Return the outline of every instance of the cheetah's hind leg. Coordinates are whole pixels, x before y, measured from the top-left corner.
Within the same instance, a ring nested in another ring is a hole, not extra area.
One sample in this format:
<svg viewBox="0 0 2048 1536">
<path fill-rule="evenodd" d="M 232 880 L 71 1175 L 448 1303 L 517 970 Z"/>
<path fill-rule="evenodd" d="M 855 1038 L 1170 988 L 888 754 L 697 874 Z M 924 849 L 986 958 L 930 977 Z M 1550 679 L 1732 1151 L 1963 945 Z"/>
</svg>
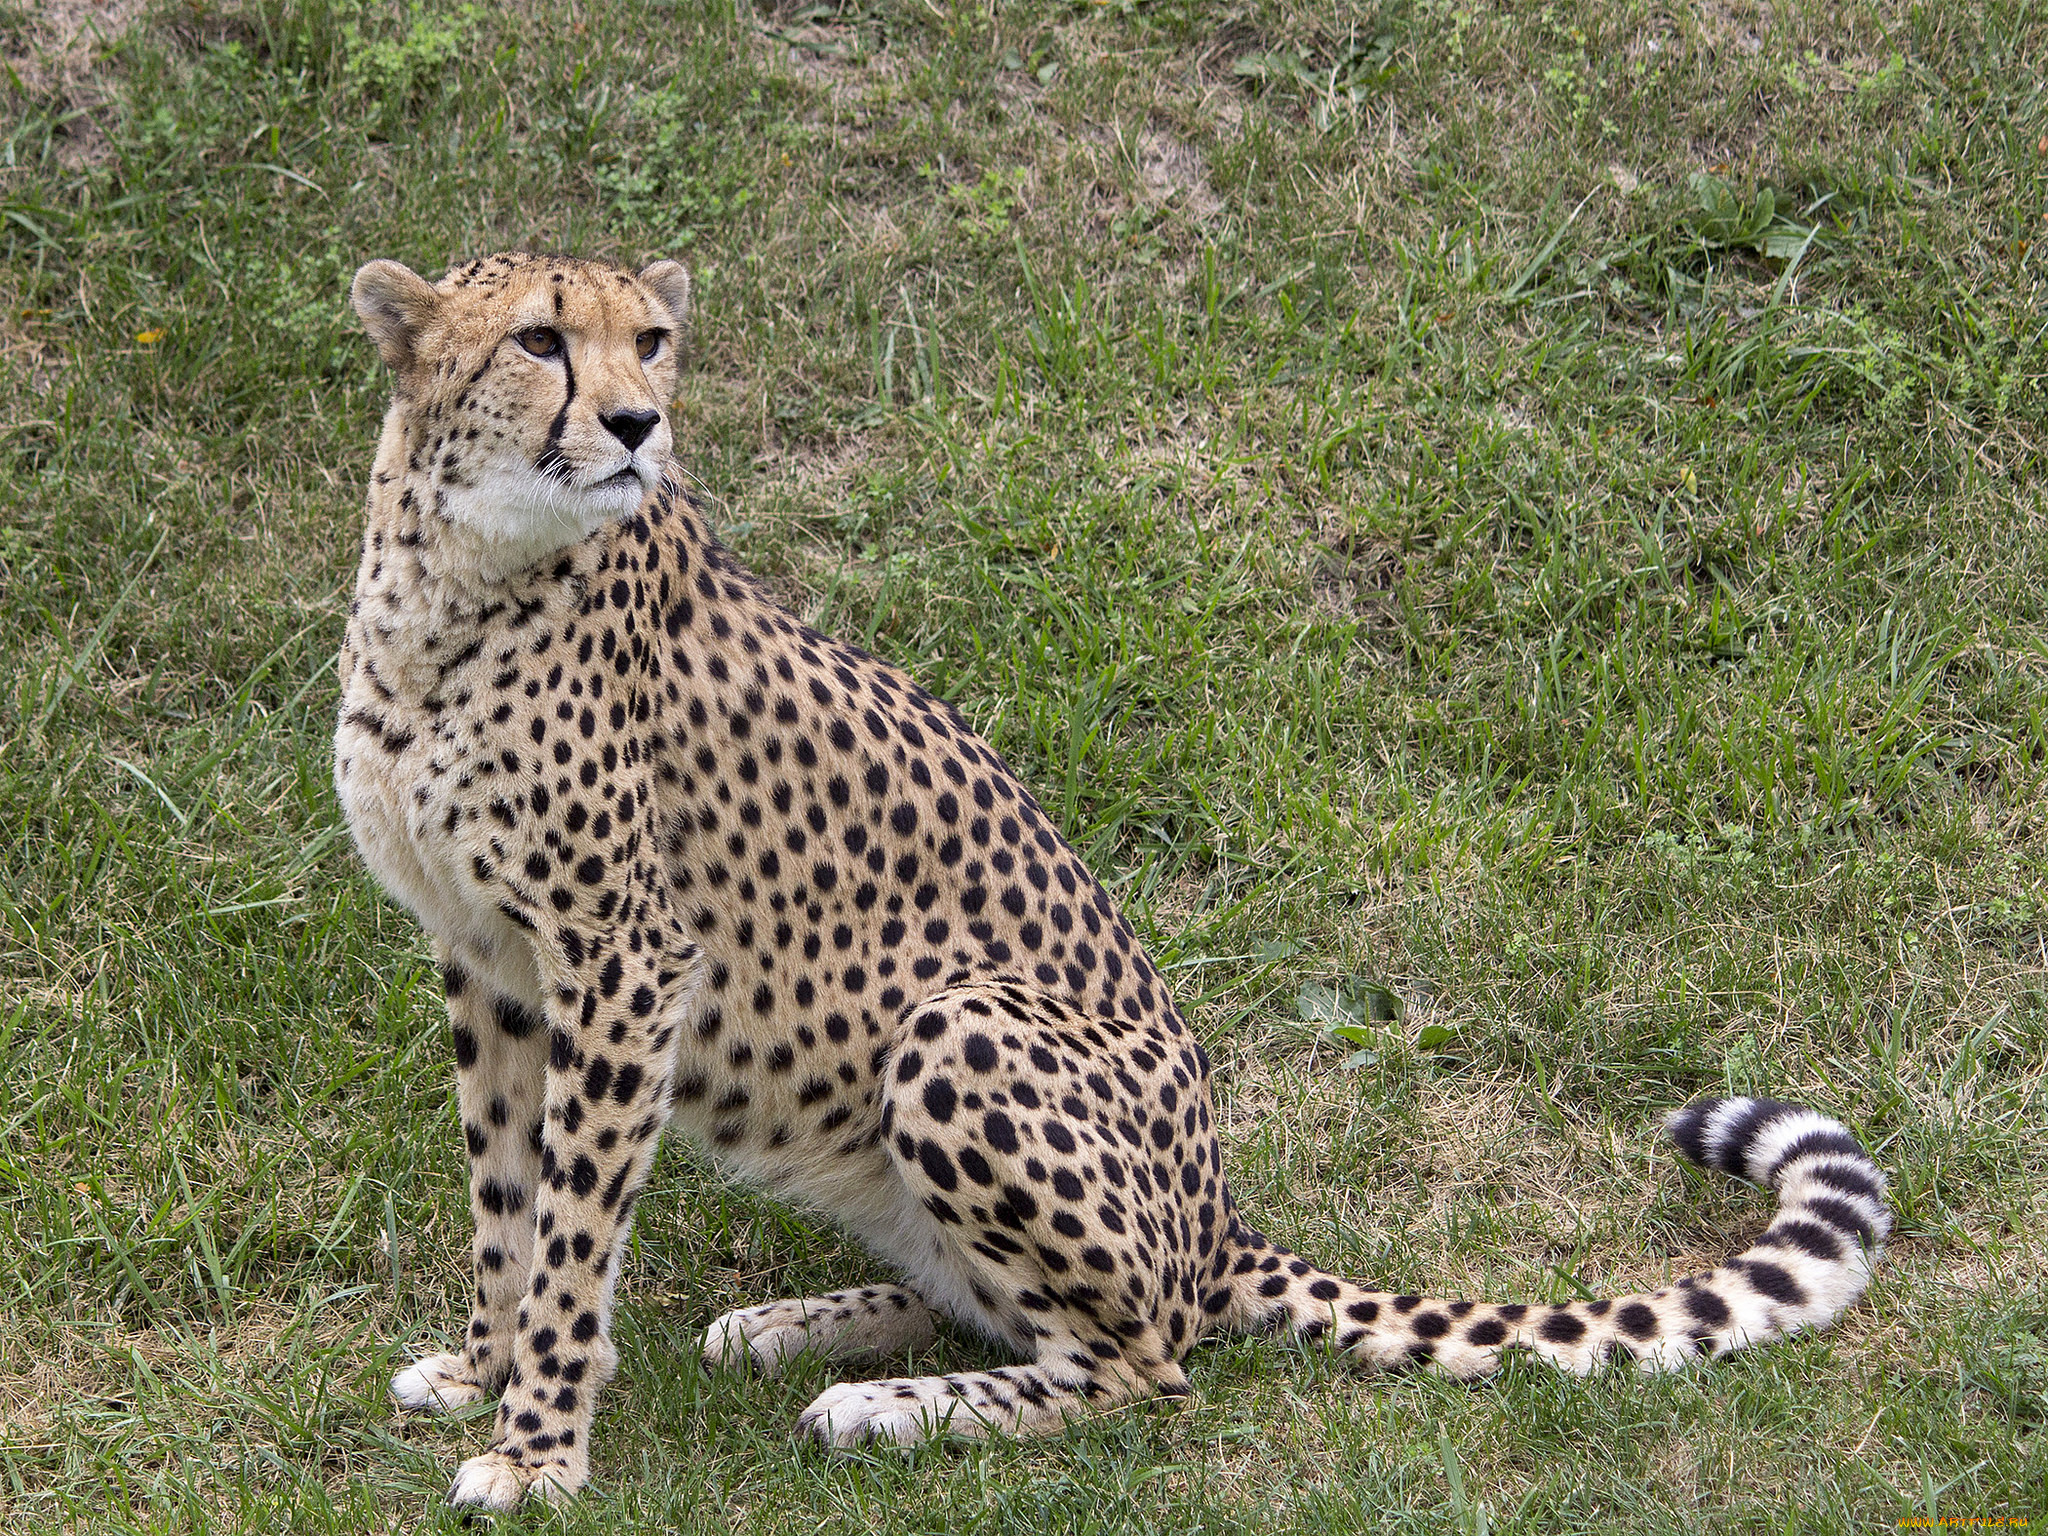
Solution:
<svg viewBox="0 0 2048 1536">
<path fill-rule="evenodd" d="M 930 1310 L 918 1295 L 901 1286 L 877 1286 L 801 1299 L 787 1299 L 729 1311 L 712 1322 L 702 1340 L 702 1355 L 707 1368 L 750 1368 L 765 1375 L 778 1375 L 788 1361 L 800 1353 L 811 1352 L 824 1359 L 896 1354 L 930 1344 L 935 1334 Z"/>
<path fill-rule="evenodd" d="M 1032 1359 L 1029 1364 L 943 1376 L 840 1383 L 820 1395 L 800 1417 L 799 1432 L 836 1448 L 873 1442 L 912 1444 L 935 1436 L 1049 1435 L 1079 1415 L 1152 1396 L 1188 1393 L 1179 1358 L 1197 1336 L 1199 1266 L 1212 1245 L 1217 1186 L 1211 1129 L 1190 1095 L 1189 1070 L 1165 1032 L 1088 1015 L 1026 984 L 1000 979 L 950 988 L 919 1007 L 900 1025 L 885 1075 L 882 1125 L 894 1170 L 925 1217 L 934 1268 L 911 1274 L 919 1289 L 970 1323 L 1003 1337 Z M 1138 1124 L 1161 1127 L 1136 1150 Z"/>
</svg>

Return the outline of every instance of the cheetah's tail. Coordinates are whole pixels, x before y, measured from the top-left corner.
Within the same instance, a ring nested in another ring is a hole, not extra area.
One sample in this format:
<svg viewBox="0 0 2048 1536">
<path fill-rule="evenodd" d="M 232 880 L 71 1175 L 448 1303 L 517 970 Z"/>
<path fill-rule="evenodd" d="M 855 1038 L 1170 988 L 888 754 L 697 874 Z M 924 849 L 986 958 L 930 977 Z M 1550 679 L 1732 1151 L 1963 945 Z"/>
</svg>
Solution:
<svg viewBox="0 0 2048 1536">
<path fill-rule="evenodd" d="M 1645 1370 L 1669 1369 L 1702 1353 L 1715 1356 L 1832 1322 L 1865 1290 L 1891 1224 L 1884 1174 L 1842 1124 L 1804 1107 L 1767 1099 L 1731 1098 L 1700 1101 L 1670 1115 L 1666 1128 L 1690 1160 L 1777 1190 L 1780 1209 L 1769 1227 L 1749 1249 L 1712 1270 L 1648 1294 L 1556 1305 L 1451 1303 L 1374 1291 L 1320 1272 L 1237 1222 L 1225 1242 L 1231 1261 L 1220 1322 L 1241 1327 L 1284 1326 L 1378 1368 L 1430 1362 L 1466 1379 L 1493 1373 L 1506 1349 L 1525 1349 L 1568 1372 L 1584 1375 L 1611 1356 L 1626 1354 Z"/>
</svg>

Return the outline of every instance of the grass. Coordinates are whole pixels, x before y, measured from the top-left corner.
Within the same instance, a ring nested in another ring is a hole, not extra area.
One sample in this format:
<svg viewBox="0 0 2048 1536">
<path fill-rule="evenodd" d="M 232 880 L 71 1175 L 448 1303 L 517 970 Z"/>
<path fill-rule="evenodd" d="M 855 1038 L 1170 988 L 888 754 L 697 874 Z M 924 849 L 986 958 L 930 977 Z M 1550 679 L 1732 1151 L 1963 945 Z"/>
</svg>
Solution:
<svg viewBox="0 0 2048 1536">
<path fill-rule="evenodd" d="M 763 1385 L 698 1374 L 692 1332 L 725 1306 L 877 1275 L 848 1241 L 668 1150 L 638 1231 L 590 1494 L 511 1528 L 794 1531 L 1851 1530 L 1927 1516 L 2048 1516 L 2048 1185 L 2038 1149 L 2048 1098 L 2048 344 L 2048 19 L 2035 4 L 1557 4 L 878 0 L 736 11 L 720 0 L 591 0 L 569 7 L 164 0 L 66 46 L 69 6 L 0 13 L 0 788 L 0 1530 L 344 1532 L 454 1528 L 440 1492 L 487 1426 L 395 1418 L 381 1392 L 406 1349 L 448 1337 L 465 1293 L 463 1173 L 441 1009 L 421 936 L 353 860 L 328 783 L 336 650 L 384 377 L 344 311 L 347 276 L 371 255 L 420 266 L 514 244 L 691 263 L 703 300 L 678 437 L 726 538 L 804 614 L 912 668 L 989 733 L 1125 900 L 1213 1053 L 1235 1182 L 1255 1221 L 1334 1267 L 1387 1285 L 1528 1300 L 1658 1283 L 1759 1228 L 1762 1204 L 1653 1150 L 1659 1113 L 1705 1091 L 1771 1089 L 1843 1114 L 1894 1172 L 1900 1234 L 1873 1293 L 1832 1333 L 1665 1379 L 1367 1380 L 1264 1340 L 1205 1347 L 1191 1406 L 1107 1415 L 1055 1441 L 827 1460 L 786 1440 L 822 1370 Z M 949 1337 L 918 1368 L 988 1359 Z"/>
</svg>

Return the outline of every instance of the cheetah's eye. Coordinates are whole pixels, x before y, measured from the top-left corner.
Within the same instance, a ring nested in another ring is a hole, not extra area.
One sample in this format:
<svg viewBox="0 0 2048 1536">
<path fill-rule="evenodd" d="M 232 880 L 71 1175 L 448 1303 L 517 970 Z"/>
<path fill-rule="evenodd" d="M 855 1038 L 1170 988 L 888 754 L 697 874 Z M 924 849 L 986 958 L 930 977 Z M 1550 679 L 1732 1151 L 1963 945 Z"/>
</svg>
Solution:
<svg viewBox="0 0 2048 1536">
<path fill-rule="evenodd" d="M 536 357 L 553 357 L 562 351 L 562 339 L 559 332 L 549 327 L 535 326 L 515 334 L 515 338 L 525 351 Z"/>
<path fill-rule="evenodd" d="M 644 361 L 652 359 L 658 351 L 666 333 L 657 328 L 641 332 L 636 338 L 636 351 L 639 358 Z"/>
</svg>

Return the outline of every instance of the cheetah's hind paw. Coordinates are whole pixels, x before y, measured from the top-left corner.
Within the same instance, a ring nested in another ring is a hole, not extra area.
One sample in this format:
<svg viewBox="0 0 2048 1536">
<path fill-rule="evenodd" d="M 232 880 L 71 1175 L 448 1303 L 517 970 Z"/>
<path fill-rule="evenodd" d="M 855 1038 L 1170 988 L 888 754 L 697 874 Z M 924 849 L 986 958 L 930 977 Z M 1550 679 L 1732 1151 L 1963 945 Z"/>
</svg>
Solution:
<svg viewBox="0 0 2048 1536">
<path fill-rule="evenodd" d="M 874 1444 L 909 1446 L 949 1433 L 953 1416 L 962 1406 L 957 1395 L 940 1379 L 916 1379 L 839 1383 L 823 1393 L 801 1414 L 796 1433 L 828 1448 L 845 1449 Z"/>
<path fill-rule="evenodd" d="M 980 1438 L 1002 1435 L 1033 1436 L 1059 1432 L 1071 1418 L 1087 1412 L 1091 1392 L 1100 1408 L 1136 1395 L 1128 1381 L 1104 1390 L 1104 1382 L 1078 1384 L 1056 1380 L 1042 1366 L 1025 1365 L 943 1376 L 842 1382 L 821 1393 L 800 1416 L 796 1434 L 830 1448 L 849 1448 L 875 1444 L 908 1446 L 939 1437 Z"/>
<path fill-rule="evenodd" d="M 749 1368 L 767 1376 L 779 1375 L 792 1357 L 807 1351 L 825 1359 L 896 1353 L 927 1346 L 935 1336 L 931 1314 L 921 1299 L 903 1287 L 882 1285 L 817 1297 L 783 1300 L 726 1312 L 713 1322 L 703 1336 L 701 1352 L 707 1368 Z"/>
<path fill-rule="evenodd" d="M 442 1352 L 419 1360 L 394 1375 L 389 1389 L 392 1400 L 405 1409 L 452 1412 L 491 1395 L 491 1389 L 476 1381 L 463 1355 Z"/>
<path fill-rule="evenodd" d="M 752 1370 L 768 1377 L 780 1374 L 785 1362 L 814 1344 L 805 1316 L 788 1303 L 775 1303 L 764 1306 L 730 1310 L 715 1320 L 704 1333 L 701 1346 L 702 1360 L 708 1369 Z"/>
</svg>

